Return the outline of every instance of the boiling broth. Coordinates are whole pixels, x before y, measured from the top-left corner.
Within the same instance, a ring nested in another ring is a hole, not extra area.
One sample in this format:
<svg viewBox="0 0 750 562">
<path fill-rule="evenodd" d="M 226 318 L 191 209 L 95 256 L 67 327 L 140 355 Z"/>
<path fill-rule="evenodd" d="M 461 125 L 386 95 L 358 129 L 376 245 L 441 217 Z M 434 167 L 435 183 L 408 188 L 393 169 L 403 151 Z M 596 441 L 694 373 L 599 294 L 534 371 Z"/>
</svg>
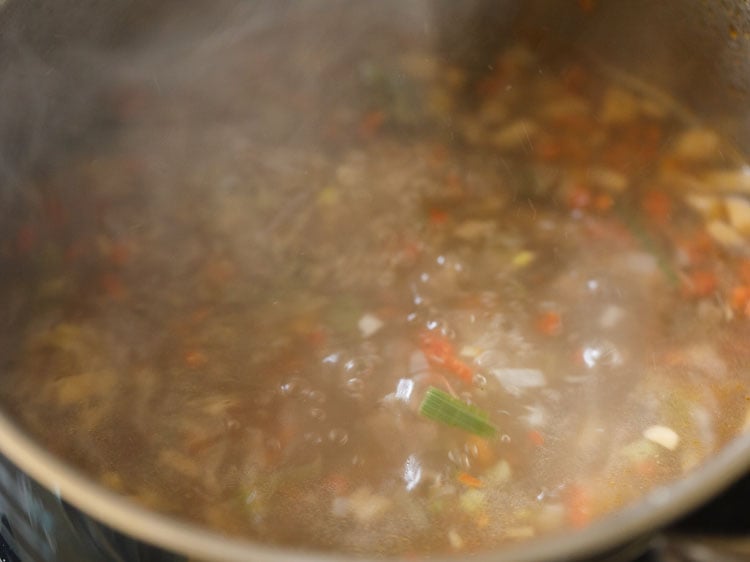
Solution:
<svg viewBox="0 0 750 562">
<path fill-rule="evenodd" d="M 364 58 L 350 76 L 363 97 L 337 100 L 302 125 L 294 117 L 320 106 L 308 93 L 265 85 L 258 98 L 241 94 L 276 61 L 256 54 L 226 59 L 210 73 L 224 88 L 209 97 L 194 83 L 171 82 L 159 96 L 135 80 L 111 95 L 119 125 L 106 143 L 35 182 L 36 208 L 3 247 L 3 260 L 31 273 L 7 289 L 29 318 L 0 393 L 7 408 L 48 448 L 113 490 L 158 511 L 226 533 L 267 543 L 379 555 L 481 550 L 580 528 L 694 469 L 742 430 L 747 413 L 750 262 L 745 258 L 750 205 L 739 193 L 749 174 L 718 134 L 689 120 L 672 106 L 619 83 L 584 60 L 560 66 L 546 63 L 521 44 L 500 53 L 493 68 L 477 79 L 431 52 L 407 49 L 395 62 Z M 493 428 L 481 436 L 425 416 L 424 399 L 430 388 L 448 393 Z M 292 60 L 309 73 L 311 55 L 291 52 Z"/>
</svg>

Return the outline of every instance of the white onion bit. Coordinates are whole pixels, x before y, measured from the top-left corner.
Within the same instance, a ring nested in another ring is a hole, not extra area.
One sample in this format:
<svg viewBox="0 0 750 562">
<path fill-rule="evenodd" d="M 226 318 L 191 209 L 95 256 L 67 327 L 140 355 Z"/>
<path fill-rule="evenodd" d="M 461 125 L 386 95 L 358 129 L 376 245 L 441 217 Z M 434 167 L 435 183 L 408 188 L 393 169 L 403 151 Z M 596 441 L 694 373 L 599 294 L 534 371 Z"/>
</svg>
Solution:
<svg viewBox="0 0 750 562">
<path fill-rule="evenodd" d="M 650 441 L 659 445 L 671 451 L 675 450 L 679 444 L 680 438 L 676 432 L 667 426 L 657 425 L 649 427 L 643 431 L 643 436 Z"/>
</svg>

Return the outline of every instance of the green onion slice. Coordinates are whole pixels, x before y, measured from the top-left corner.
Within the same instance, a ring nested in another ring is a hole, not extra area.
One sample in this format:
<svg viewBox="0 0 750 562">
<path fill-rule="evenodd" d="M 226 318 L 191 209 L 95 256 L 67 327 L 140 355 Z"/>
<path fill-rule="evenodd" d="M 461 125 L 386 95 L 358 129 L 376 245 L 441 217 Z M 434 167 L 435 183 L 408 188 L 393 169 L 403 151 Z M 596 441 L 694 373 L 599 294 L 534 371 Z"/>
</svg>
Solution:
<svg viewBox="0 0 750 562">
<path fill-rule="evenodd" d="M 420 406 L 419 413 L 426 418 L 487 438 L 494 437 L 497 432 L 497 428 L 489 422 L 487 413 L 458 399 L 435 387 L 429 387 Z"/>
</svg>

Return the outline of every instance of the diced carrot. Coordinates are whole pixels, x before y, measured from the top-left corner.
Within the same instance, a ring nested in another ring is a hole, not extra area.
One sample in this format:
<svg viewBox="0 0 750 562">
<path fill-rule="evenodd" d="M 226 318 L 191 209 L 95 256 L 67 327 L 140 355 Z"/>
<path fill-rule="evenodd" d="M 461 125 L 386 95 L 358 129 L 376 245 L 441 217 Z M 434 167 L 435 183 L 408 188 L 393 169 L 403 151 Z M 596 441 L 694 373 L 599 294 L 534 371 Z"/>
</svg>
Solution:
<svg viewBox="0 0 750 562">
<path fill-rule="evenodd" d="M 481 437 L 473 435 L 468 438 L 469 443 L 473 446 L 476 452 L 476 461 L 483 466 L 490 466 L 495 460 L 495 456 L 494 451 L 487 440 Z"/>
<path fill-rule="evenodd" d="M 648 459 L 637 462 L 634 466 L 636 473 L 640 476 L 644 478 L 651 478 L 655 477 L 658 471 L 658 465 L 654 459 Z"/>
<path fill-rule="evenodd" d="M 559 140 L 550 136 L 541 136 L 534 144 L 534 151 L 538 158 L 544 161 L 553 161 L 559 159 L 563 153 L 563 146 Z"/>
<path fill-rule="evenodd" d="M 444 164 L 447 160 L 449 155 L 449 151 L 445 144 L 436 144 L 432 149 L 430 155 L 430 162 L 436 165 L 440 165 Z"/>
<path fill-rule="evenodd" d="M 642 199 L 641 206 L 650 218 L 656 222 L 663 223 L 669 219 L 672 211 L 672 202 L 670 197 L 663 191 L 651 190 L 646 193 Z"/>
<path fill-rule="evenodd" d="M 567 491 L 565 499 L 566 513 L 569 524 L 575 528 L 582 528 L 588 525 L 591 520 L 591 499 L 588 490 L 579 484 L 573 484 Z"/>
<path fill-rule="evenodd" d="M 686 276 L 682 289 L 683 296 L 687 298 L 701 298 L 709 296 L 715 292 L 718 286 L 718 278 L 712 271 L 699 269 L 692 271 Z"/>
<path fill-rule="evenodd" d="M 124 297 L 126 293 L 126 289 L 119 276 L 113 273 L 104 273 L 99 277 L 100 286 L 106 295 L 114 299 L 120 299 Z"/>
<path fill-rule="evenodd" d="M 745 259 L 740 262 L 739 267 L 738 273 L 741 280 L 746 284 L 750 285 L 750 259 Z"/>
<path fill-rule="evenodd" d="M 451 342 L 444 338 L 432 333 L 424 333 L 420 339 L 420 347 L 430 365 L 434 367 L 441 367 L 460 377 L 464 382 L 469 383 L 473 382 L 473 370 L 456 356 L 456 352 Z"/>
<path fill-rule="evenodd" d="M 324 329 L 320 328 L 315 328 L 308 333 L 306 338 L 310 345 L 314 347 L 322 347 L 326 342 L 328 338 L 328 335 Z"/>
<path fill-rule="evenodd" d="M 609 210 L 613 207 L 614 203 L 614 199 L 608 194 L 599 194 L 594 197 L 593 206 L 596 210 L 601 212 L 605 212 Z"/>
<path fill-rule="evenodd" d="M 16 236 L 16 245 L 17 251 L 21 254 L 26 254 L 30 252 L 35 245 L 37 238 L 37 232 L 33 225 L 25 224 L 18 229 Z"/>
<path fill-rule="evenodd" d="M 482 511 L 477 515 L 476 520 L 476 524 L 477 528 L 482 529 L 487 528 L 490 523 L 490 518 L 486 512 Z"/>
<path fill-rule="evenodd" d="M 536 430 L 531 430 L 528 435 L 530 440 L 535 446 L 540 447 L 545 444 L 545 440 L 544 436 L 540 431 Z"/>
<path fill-rule="evenodd" d="M 716 248 L 716 243 L 712 237 L 705 230 L 701 230 L 692 236 L 677 242 L 678 247 L 686 254 L 691 264 L 696 265 L 702 264 L 711 259 L 712 255 Z M 750 283 L 750 268 L 748 271 L 748 283 Z"/>
<path fill-rule="evenodd" d="M 548 311 L 541 314 L 537 319 L 535 323 L 537 331 L 546 336 L 556 336 L 562 331 L 562 319 L 559 313 L 552 311 Z"/>
<path fill-rule="evenodd" d="M 451 372 L 467 383 L 472 383 L 474 372 L 472 368 L 454 356 L 447 358 L 444 366 Z"/>
<path fill-rule="evenodd" d="M 483 483 L 480 479 L 473 476 L 465 472 L 461 471 L 457 475 L 457 480 L 462 484 L 468 487 L 475 488 L 479 488 L 483 487 Z"/>
<path fill-rule="evenodd" d="M 184 356 L 184 360 L 187 366 L 194 369 L 199 368 L 204 366 L 208 363 L 208 359 L 206 355 L 202 352 L 198 350 L 191 350 L 186 352 Z"/>
<path fill-rule="evenodd" d="M 730 305 L 735 312 L 742 315 L 750 317 L 750 286 L 743 285 L 741 286 L 737 286 L 732 289 L 730 296 Z"/>
<path fill-rule="evenodd" d="M 576 184 L 567 194 L 566 200 L 568 208 L 575 209 L 584 209 L 589 207 L 592 202 L 592 194 L 590 189 L 586 186 L 582 184 Z"/>
<path fill-rule="evenodd" d="M 498 94 L 504 90 L 507 82 L 506 78 L 497 72 L 492 75 L 486 77 L 478 81 L 476 87 L 476 93 L 479 98 L 489 98 Z"/>
<path fill-rule="evenodd" d="M 211 259 L 206 265 L 205 273 L 209 281 L 210 281 L 216 285 L 224 285 L 236 275 L 236 268 L 229 260 L 223 259 Z"/>
<path fill-rule="evenodd" d="M 447 212 L 441 209 L 435 208 L 431 208 L 429 211 L 429 222 L 432 224 L 437 226 L 445 224 L 448 220 L 449 216 Z"/>
<path fill-rule="evenodd" d="M 122 267 L 130 260 L 130 249 L 126 242 L 116 242 L 111 245 L 109 253 L 110 260 L 115 266 Z"/>
<path fill-rule="evenodd" d="M 339 473 L 334 472 L 325 477 L 322 483 L 323 488 L 329 491 L 336 496 L 344 496 L 349 490 L 350 486 L 349 481 L 346 477 Z"/>
<path fill-rule="evenodd" d="M 380 110 L 375 110 L 367 113 L 363 116 L 360 122 L 359 131 L 360 136 L 367 138 L 371 138 L 379 132 L 386 120 L 386 115 L 384 111 Z"/>
</svg>

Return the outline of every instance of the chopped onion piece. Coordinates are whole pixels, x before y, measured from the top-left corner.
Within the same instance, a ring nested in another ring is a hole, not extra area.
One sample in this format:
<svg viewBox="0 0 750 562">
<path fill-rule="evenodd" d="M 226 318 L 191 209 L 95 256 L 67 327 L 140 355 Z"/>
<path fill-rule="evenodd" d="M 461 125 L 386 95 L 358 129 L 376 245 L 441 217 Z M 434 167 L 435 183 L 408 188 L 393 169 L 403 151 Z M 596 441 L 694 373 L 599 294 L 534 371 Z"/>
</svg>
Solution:
<svg viewBox="0 0 750 562">
<path fill-rule="evenodd" d="M 594 186 L 613 193 L 619 193 L 625 190 L 628 185 L 628 181 L 625 175 L 606 167 L 593 167 L 588 170 L 587 175 L 589 182 Z"/>
<path fill-rule="evenodd" d="M 659 445 L 671 451 L 675 450 L 679 444 L 680 438 L 678 434 L 675 431 L 668 427 L 660 425 L 655 425 L 649 427 L 643 431 L 643 436 L 650 441 Z"/>
<path fill-rule="evenodd" d="M 606 92 L 603 99 L 600 115 L 601 122 L 608 125 L 615 124 L 623 124 L 634 120 L 638 115 L 640 111 L 638 100 L 633 94 L 622 89 L 613 87 Z"/>
<path fill-rule="evenodd" d="M 688 130 L 679 137 L 673 149 L 673 154 L 678 157 L 685 160 L 700 161 L 704 161 L 716 155 L 720 147 L 720 140 L 718 135 L 712 130 L 700 128 Z"/>
<path fill-rule="evenodd" d="M 730 225 L 720 220 L 713 220 L 707 224 L 706 229 L 711 237 L 725 247 L 741 247 L 745 245 L 745 240 L 741 234 Z"/>
<path fill-rule="evenodd" d="M 449 529 L 448 536 L 449 542 L 452 548 L 456 550 L 460 550 L 464 547 L 464 542 L 462 538 L 455 529 Z"/>
<path fill-rule="evenodd" d="M 745 165 L 735 170 L 720 170 L 707 173 L 701 178 L 715 190 L 723 192 L 746 193 L 750 193 L 750 165 Z"/>
<path fill-rule="evenodd" d="M 537 369 L 521 368 L 495 368 L 490 371 L 508 392 L 515 396 L 519 396 L 525 389 L 542 387 L 546 385 L 546 379 L 542 371 Z"/>
<path fill-rule="evenodd" d="M 384 325 L 383 321 L 373 314 L 367 313 L 360 318 L 358 322 L 358 327 L 363 337 L 367 338 L 373 335 L 381 329 Z"/>
<path fill-rule="evenodd" d="M 736 230 L 745 235 L 750 234 L 750 201 L 742 197 L 735 197 L 727 197 L 725 201 L 725 205 L 730 223 Z"/>
<path fill-rule="evenodd" d="M 687 194 L 685 198 L 686 203 L 705 218 L 716 218 L 721 211 L 721 202 L 719 198 L 711 195 Z"/>
<path fill-rule="evenodd" d="M 625 311 L 623 308 L 616 305 L 610 304 L 604 310 L 600 317 L 599 323 L 602 328 L 609 329 L 613 328 L 625 317 Z"/>
<path fill-rule="evenodd" d="M 538 131 L 538 126 L 533 122 L 525 119 L 521 119 L 514 122 L 495 133 L 491 137 L 491 143 L 498 148 L 503 149 L 512 149 L 531 144 L 532 138 Z"/>
<path fill-rule="evenodd" d="M 467 345 L 462 347 L 459 353 L 461 356 L 469 358 L 474 358 L 481 354 L 482 350 L 479 347 Z"/>
</svg>

